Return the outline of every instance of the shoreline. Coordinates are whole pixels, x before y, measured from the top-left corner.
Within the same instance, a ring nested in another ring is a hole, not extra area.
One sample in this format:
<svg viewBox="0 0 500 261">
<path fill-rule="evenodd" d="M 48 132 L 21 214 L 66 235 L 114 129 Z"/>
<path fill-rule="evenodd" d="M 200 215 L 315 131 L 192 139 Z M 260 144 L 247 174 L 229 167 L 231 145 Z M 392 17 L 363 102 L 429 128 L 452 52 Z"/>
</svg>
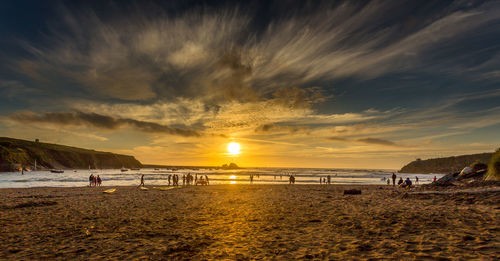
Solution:
<svg viewBox="0 0 500 261">
<path fill-rule="evenodd" d="M 322 186 L 329 187 L 327 186 L 357 187 L 355 186 L 362 187 L 366 186 L 368 187 L 377 186 L 388 187 L 390 185 L 365 184 L 331 184 L 327 185 L 323 184 L 298 184 L 300 183 L 294 184 L 254 184 L 244 183 L 238 184 L 222 184 L 200 185 L 172 186 L 164 185 L 150 185 L 146 184 L 145 187 L 149 188 L 160 187 L 167 187 L 179 189 L 184 188 L 208 187 L 225 186 L 275 186 L 279 187 L 284 186 Z M 139 184 L 136 186 L 131 185 L 101 186 L 93 187 L 87 186 L 64 187 L 50 186 L 30 187 L 8 188 L 0 188 L 0 192 L 2 190 L 14 189 L 12 190 L 47 189 L 76 189 L 85 188 L 94 189 L 105 188 L 109 189 L 114 188 L 138 188 Z"/>
</svg>

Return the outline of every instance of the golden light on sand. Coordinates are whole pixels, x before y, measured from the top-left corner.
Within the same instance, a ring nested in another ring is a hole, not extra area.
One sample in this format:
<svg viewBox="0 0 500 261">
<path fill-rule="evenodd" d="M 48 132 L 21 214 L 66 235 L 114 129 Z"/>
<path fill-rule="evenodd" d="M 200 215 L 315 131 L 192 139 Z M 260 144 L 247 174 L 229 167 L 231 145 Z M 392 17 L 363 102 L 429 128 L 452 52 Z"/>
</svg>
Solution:
<svg viewBox="0 0 500 261">
<path fill-rule="evenodd" d="M 240 154 L 240 144 L 235 142 L 231 142 L 227 145 L 227 149 L 230 155 L 236 155 Z"/>
</svg>

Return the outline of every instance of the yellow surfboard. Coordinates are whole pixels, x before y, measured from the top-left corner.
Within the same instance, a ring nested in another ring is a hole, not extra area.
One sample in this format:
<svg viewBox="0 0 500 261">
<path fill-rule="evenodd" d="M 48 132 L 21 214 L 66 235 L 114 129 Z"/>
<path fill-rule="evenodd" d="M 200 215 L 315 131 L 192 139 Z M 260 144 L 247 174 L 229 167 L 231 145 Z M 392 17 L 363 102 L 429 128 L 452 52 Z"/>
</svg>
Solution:
<svg viewBox="0 0 500 261">
<path fill-rule="evenodd" d="M 161 190 L 163 191 L 168 190 L 181 188 L 179 187 L 153 187 L 153 189 Z"/>
<path fill-rule="evenodd" d="M 105 193 L 110 194 L 115 192 L 117 190 L 113 188 L 114 189 L 109 189 L 102 192 Z"/>
</svg>

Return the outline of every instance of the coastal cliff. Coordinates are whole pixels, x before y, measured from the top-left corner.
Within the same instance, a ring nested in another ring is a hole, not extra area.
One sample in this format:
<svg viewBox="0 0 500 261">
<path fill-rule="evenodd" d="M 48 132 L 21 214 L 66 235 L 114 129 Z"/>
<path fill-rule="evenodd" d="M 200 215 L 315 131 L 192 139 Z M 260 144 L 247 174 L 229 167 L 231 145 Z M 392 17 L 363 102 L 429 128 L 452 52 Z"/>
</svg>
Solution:
<svg viewBox="0 0 500 261">
<path fill-rule="evenodd" d="M 402 173 L 424 173 L 422 174 L 431 173 L 452 173 L 457 172 L 477 161 L 487 164 L 489 163 L 493 153 L 482 153 L 480 154 L 476 154 L 456 156 L 440 158 L 436 158 L 424 160 L 417 159 L 404 166 L 399 172 Z"/>
<path fill-rule="evenodd" d="M 46 143 L 29 141 L 4 137 L 0 137 L 0 171 L 19 171 L 22 165 L 26 169 L 34 169 L 35 160 L 37 161 L 37 170 L 48 169 L 85 169 L 89 167 L 96 169 L 105 168 L 120 168 L 123 166 L 129 168 L 142 167 L 142 164 L 132 156 L 111 153 L 85 149 L 61 145 Z"/>
</svg>

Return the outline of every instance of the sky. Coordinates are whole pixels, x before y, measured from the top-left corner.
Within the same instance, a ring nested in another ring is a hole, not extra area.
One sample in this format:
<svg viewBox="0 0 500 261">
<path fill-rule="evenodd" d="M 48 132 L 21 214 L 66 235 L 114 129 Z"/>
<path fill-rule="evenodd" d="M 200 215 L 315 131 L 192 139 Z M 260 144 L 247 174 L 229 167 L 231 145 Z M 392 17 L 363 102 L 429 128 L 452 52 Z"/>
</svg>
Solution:
<svg viewBox="0 0 500 261">
<path fill-rule="evenodd" d="M 143 163 L 175 165 L 220 165 L 231 162 L 246 167 L 371 168 L 398 169 L 413 160 L 494 151 L 500 144 L 500 1 L 293 1 L 289 0 L 273 1 L 45 1 L 7 0 L 0 3 L 0 136 L 40 141 L 133 155 Z M 227 144 L 231 142 L 240 143 L 240 154 L 227 153 Z"/>
</svg>

